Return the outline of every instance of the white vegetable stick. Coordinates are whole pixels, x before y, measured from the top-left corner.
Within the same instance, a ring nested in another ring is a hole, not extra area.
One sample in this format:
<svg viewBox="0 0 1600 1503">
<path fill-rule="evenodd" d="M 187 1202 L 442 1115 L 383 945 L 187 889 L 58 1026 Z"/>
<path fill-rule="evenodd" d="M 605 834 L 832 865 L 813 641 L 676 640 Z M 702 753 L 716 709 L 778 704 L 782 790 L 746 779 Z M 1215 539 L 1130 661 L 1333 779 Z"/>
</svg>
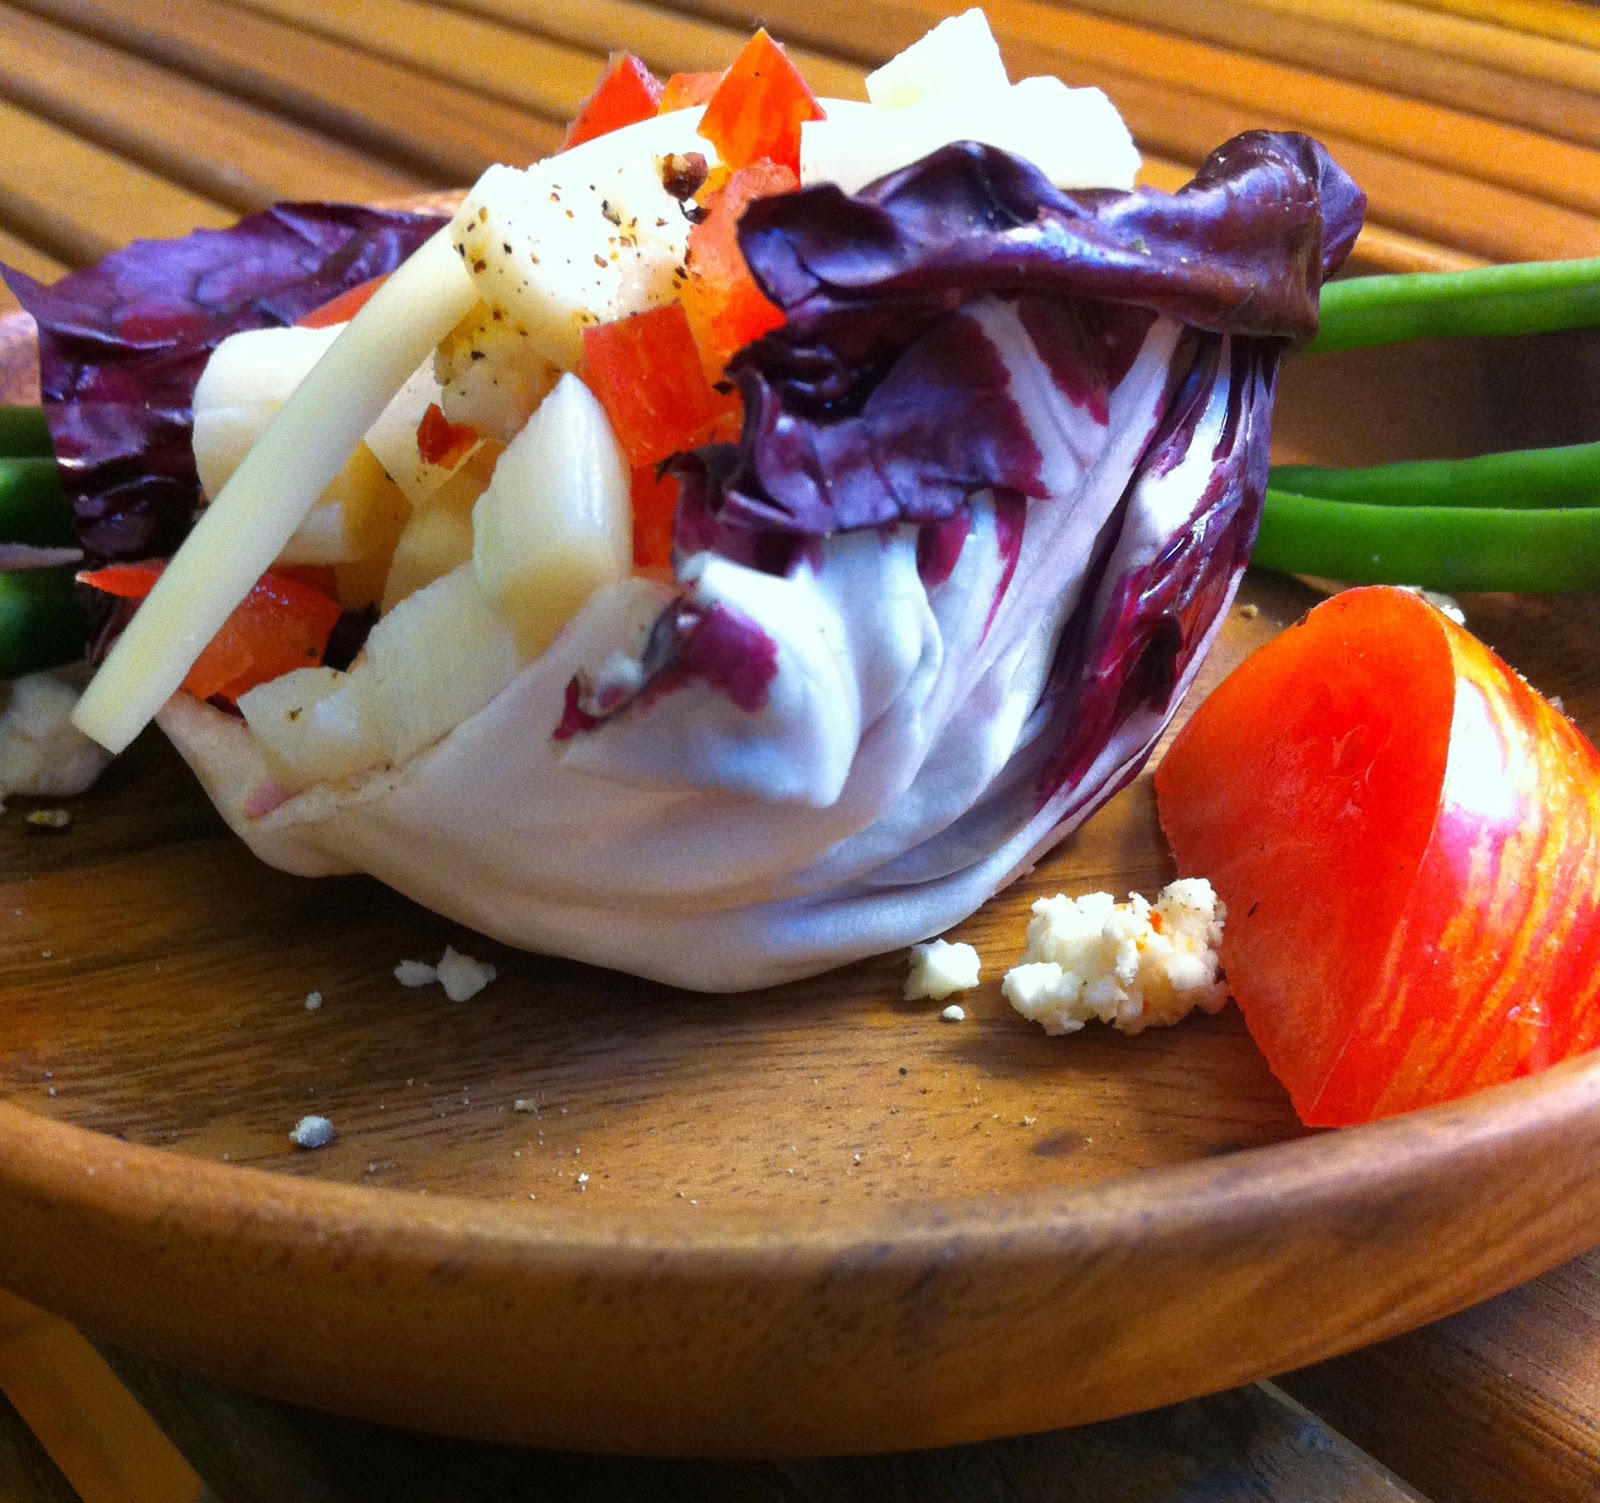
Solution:
<svg viewBox="0 0 1600 1503">
<path fill-rule="evenodd" d="M 477 301 L 477 292 L 446 232 L 442 229 L 397 269 L 356 316 L 300 385 L 201 518 L 137 612 L 84 694 L 72 719 L 79 729 L 113 752 L 121 752 L 175 692 L 200 654 L 279 553 L 372 424 L 425 357 Z"/>
</svg>

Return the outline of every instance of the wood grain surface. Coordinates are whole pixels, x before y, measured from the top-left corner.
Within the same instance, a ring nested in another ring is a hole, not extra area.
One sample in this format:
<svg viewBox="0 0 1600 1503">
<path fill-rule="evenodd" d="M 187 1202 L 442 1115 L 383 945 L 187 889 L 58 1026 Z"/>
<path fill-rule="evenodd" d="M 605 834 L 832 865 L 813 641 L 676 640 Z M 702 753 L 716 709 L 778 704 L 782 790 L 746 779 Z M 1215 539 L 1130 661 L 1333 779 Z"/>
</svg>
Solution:
<svg viewBox="0 0 1600 1503">
<path fill-rule="evenodd" d="M 942 1251 L 1011 1238 L 1010 1207 L 1036 1189 L 1076 1208 L 1170 1175 L 1231 1205 L 1290 1192 L 1272 1167 L 1297 1129 L 1232 1017 L 1186 1025 L 1167 1039 L 1046 1041 L 1007 1016 L 990 987 L 958 1030 L 894 1003 L 895 963 L 762 1000 L 755 1018 L 494 950 L 505 981 L 466 1010 L 396 992 L 384 979 L 394 960 L 462 936 L 363 883 L 291 885 L 229 848 L 168 753 L 139 749 L 58 840 L 0 821 L 5 908 L 0 1065 L 10 1168 L 38 1175 L 4 1213 L 131 1252 L 109 1285 L 98 1261 L 55 1259 L 49 1240 L 0 1255 L 102 1329 L 272 1391 L 325 1398 L 370 1356 L 355 1343 L 315 1371 L 261 1345 L 306 1310 L 289 1280 L 312 1273 L 361 1284 L 380 1236 L 438 1229 L 454 1192 L 487 1213 L 484 1235 L 538 1248 L 604 1222 L 612 1249 L 562 1287 L 603 1306 L 607 1258 L 640 1234 L 670 1273 L 674 1248 L 704 1251 L 709 1220 L 725 1273 L 778 1227 L 882 1226 L 884 1249 L 955 1184 L 969 1202 L 942 1229 Z M 714 66 L 728 58 L 755 13 L 733 0 L 490 0 L 325 7 L 294 0 L 26 0 L 0 6 L 0 258 L 47 278 L 132 237 L 218 223 L 280 195 L 375 197 L 464 183 L 490 162 L 543 155 L 612 46 L 632 44 L 660 68 Z M 1104 85 L 1147 150 L 1146 180 L 1173 187 L 1222 136 L 1255 123 L 1315 130 L 1368 187 L 1374 212 L 1357 257 L 1364 267 L 1446 267 L 1599 249 L 1600 23 L 1589 8 L 1556 0 L 1005 1 L 989 8 L 1013 68 Z M 1583 1339 L 1600 1311 L 1593 1263 L 1580 1263 L 1469 1312 L 1291 1376 L 1292 1391 L 1437 1498 L 1595 1496 L 1600 1379 Z M 1260 1371 L 1214 1344 L 1228 1310 L 1303 1323 L 1294 1362 L 1413 1323 L 1580 1245 L 1589 1084 L 1566 1078 L 1551 1098 L 1573 1115 L 1537 1157 L 1503 1124 L 1478 1144 L 1477 1191 L 1507 1188 L 1464 1241 L 1424 1184 L 1379 1217 L 1326 1223 L 1325 1259 L 1361 1262 L 1356 1315 L 1257 1262 L 1217 1274 L 1229 1291 L 1202 1315 L 1159 1289 L 1127 1344 L 1174 1343 L 1218 1382 Z M 1345 461 L 1594 436 L 1600 372 L 1591 342 L 1555 338 L 1501 350 L 1439 348 L 1290 368 L 1280 412 L 1282 454 Z M 777 0 L 762 11 L 827 93 L 858 94 L 860 74 L 938 18 L 939 0 L 861 6 Z M 1472 625 L 1595 726 L 1595 601 L 1523 606 L 1474 600 Z M 478 1356 L 520 1376 L 512 1314 L 447 1255 L 402 1283 L 361 1290 L 373 1319 L 425 1328 L 470 1305 L 490 1336 Z M 803 1315 L 871 1260 L 835 1246 L 833 1257 L 790 1271 L 782 1322 L 751 1293 L 710 1306 L 732 1372 L 762 1332 L 804 1359 Z M 1146 793 L 1136 788 L 1039 880 L 1151 886 L 1165 874 Z M 1111 1266 L 1088 1256 L 1073 1280 L 1058 1265 L 1086 1247 L 1056 1227 L 1048 1301 L 963 1283 L 962 1292 L 1103 1356 L 1105 1331 L 1074 1326 L 1072 1310 L 1128 1298 Z M 977 1362 L 955 1396 L 917 1389 L 934 1414 L 899 1424 L 927 1440 L 1018 1423 Z M 206 1281 L 241 1234 L 282 1263 L 260 1267 L 255 1326 L 231 1324 L 220 1357 L 193 1310 L 257 1296 Z M 920 1340 L 951 1297 L 937 1270 L 896 1271 L 883 1251 L 898 1341 Z M 968 927 L 992 968 L 1020 950 L 1021 896 Z M 282 1133 L 313 1107 L 336 1114 L 342 1142 L 321 1155 L 292 1155 Z M 1263 580 L 1262 617 L 1231 625 L 1231 652 L 1293 613 L 1302 598 Z M 217 1241 L 170 1256 L 196 1183 Z M 322 1217 L 322 1187 L 378 1197 L 395 1215 Z M 836 1312 L 860 1356 L 894 1324 L 861 1306 Z M 414 1384 L 415 1422 L 490 1433 L 485 1417 L 429 1408 Z M 269 1172 L 249 1215 L 230 1200 L 239 1163 Z M 861 1382 L 836 1394 L 836 1420 L 890 1401 Z M 1467 1252 L 1442 1273 L 1423 1260 L 1424 1234 Z M 92 1206 L 105 1173 L 128 1174 L 129 1197 Z M 1059 1386 L 1065 1358 L 1047 1350 L 1034 1368 Z M 1384 1262 L 1416 1232 L 1408 1278 Z M 548 1334 L 570 1362 L 583 1325 Z M 1078 1412 L 1103 1412 L 1129 1367 Z M 502 1434 L 527 1435 L 526 1414 L 494 1417 Z M 307 1264 L 289 1229 L 322 1244 Z M 81 1175 L 67 1196 L 50 1171 Z"/>
</svg>

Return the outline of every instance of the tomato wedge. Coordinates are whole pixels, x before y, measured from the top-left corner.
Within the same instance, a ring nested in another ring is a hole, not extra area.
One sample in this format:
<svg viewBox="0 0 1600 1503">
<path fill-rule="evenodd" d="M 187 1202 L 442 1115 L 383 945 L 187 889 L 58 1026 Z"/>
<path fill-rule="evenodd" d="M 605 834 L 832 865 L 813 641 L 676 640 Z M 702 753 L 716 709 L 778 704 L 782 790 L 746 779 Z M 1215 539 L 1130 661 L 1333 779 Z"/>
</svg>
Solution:
<svg viewBox="0 0 1600 1503">
<path fill-rule="evenodd" d="M 734 170 L 766 159 L 799 173 L 800 126 L 807 121 L 823 119 L 825 113 L 797 68 L 763 28 L 742 49 L 707 104 L 697 132 L 715 145 L 724 165 Z"/>
<path fill-rule="evenodd" d="M 596 88 L 580 107 L 564 138 L 563 150 L 656 115 L 664 86 L 639 58 L 627 51 L 612 54 Z"/>
<path fill-rule="evenodd" d="M 721 380 L 728 360 L 737 350 L 784 322 L 782 312 L 763 295 L 749 270 L 737 240 L 737 223 L 751 200 L 794 190 L 799 184 L 794 172 L 772 162 L 739 169 L 706 203 L 706 216 L 689 231 L 687 259 L 688 279 L 679 291 L 708 379 Z"/>
<path fill-rule="evenodd" d="M 265 573 L 196 660 L 182 687 L 201 700 L 219 697 L 231 703 L 248 690 L 295 669 L 320 664 L 341 611 L 338 603 L 308 584 L 282 573 Z M 164 566 L 160 563 L 113 566 L 78 576 L 79 582 L 120 598 L 141 600 L 151 592 Z"/>
<path fill-rule="evenodd" d="M 738 399 L 716 393 L 705 375 L 683 305 L 673 302 L 612 323 L 587 327 L 583 333 L 584 356 L 580 374 L 605 408 L 617 438 L 633 466 L 649 465 L 703 442 Z"/>
<path fill-rule="evenodd" d="M 1338 594 L 1245 662 L 1196 711 L 1155 773 L 1160 818 L 1184 872 L 1207 875 L 1229 907 L 1221 960 L 1252 1034 L 1308 1125 L 1348 1125 L 1446 1100 L 1521 1075 L 1600 1044 L 1600 756 L 1573 725 L 1482 644 L 1412 593 L 1376 587 Z"/>
<path fill-rule="evenodd" d="M 314 329 L 326 328 L 349 321 L 366 304 L 387 279 L 388 274 L 383 274 L 348 289 L 328 302 L 305 314 L 296 321 L 298 327 Z"/>
</svg>

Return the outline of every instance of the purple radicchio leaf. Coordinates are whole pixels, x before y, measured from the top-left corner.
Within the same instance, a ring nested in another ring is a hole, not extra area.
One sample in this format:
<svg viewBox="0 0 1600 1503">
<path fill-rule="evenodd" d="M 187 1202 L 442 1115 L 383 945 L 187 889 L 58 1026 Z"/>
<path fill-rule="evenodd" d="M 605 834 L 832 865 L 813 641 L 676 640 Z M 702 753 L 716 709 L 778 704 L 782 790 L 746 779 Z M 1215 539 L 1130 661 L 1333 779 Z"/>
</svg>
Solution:
<svg viewBox="0 0 1600 1503">
<path fill-rule="evenodd" d="M 1291 342 L 1315 333 L 1319 284 L 1346 256 L 1360 227 L 1364 197 L 1320 145 L 1306 136 L 1253 132 L 1224 144 L 1179 192 L 1058 191 L 1028 162 L 974 142 L 949 146 L 851 196 L 828 184 L 755 202 L 740 221 L 740 244 L 756 278 L 787 321 L 732 362 L 746 404 L 742 441 L 679 457 L 672 466 L 682 482 L 674 539 L 680 557 L 708 550 L 772 574 L 788 575 L 821 537 L 861 528 L 920 522 L 919 562 L 930 590 L 948 576 L 966 535 L 962 519 L 976 496 L 993 495 L 1003 517 L 1009 502 L 1071 507 L 1103 439 L 1108 394 L 1124 379 L 1156 318 L 1176 319 L 1190 329 L 1171 360 L 1171 400 L 1090 567 L 1096 578 L 1112 569 L 1064 629 L 1047 698 L 1059 720 L 1049 769 L 1033 769 L 1044 792 L 1085 776 L 1140 704 L 1171 714 L 1250 554 L 1263 500 L 1275 363 Z M 1195 483 L 1193 504 L 1147 557 L 1120 558 L 1117 538 L 1150 524 L 1139 508 L 1140 486 L 1176 469 Z M 998 298 L 1011 308 L 1057 399 L 1047 405 L 1003 353 L 989 313 Z M 1196 429 L 1220 390 L 1230 418 L 1210 453 L 1191 454 Z M 1008 567 L 990 611 L 991 620 L 1012 580 Z M 1118 776 L 1132 777 L 1143 751 Z"/>
<path fill-rule="evenodd" d="M 90 565 L 171 555 L 192 526 L 201 495 L 191 449 L 193 389 L 211 352 L 226 336 L 242 330 L 288 324 L 362 282 L 391 271 L 445 221 L 436 217 L 353 206 L 309 203 L 277 206 L 223 230 L 200 230 L 172 241 L 138 241 L 46 287 L 12 268 L 0 267 L 4 280 L 37 324 L 43 402 L 80 540 Z"/>
<path fill-rule="evenodd" d="M 1364 199 L 1320 145 L 1303 136 L 1253 132 L 1225 144 L 1179 192 L 1058 191 L 1031 165 L 994 148 L 965 142 L 947 147 L 851 196 L 828 184 L 753 202 L 739 225 L 740 245 L 762 290 L 785 312 L 787 323 L 741 353 L 730 367 L 745 399 L 745 428 L 736 453 L 706 453 L 680 462 L 690 526 L 705 531 L 704 515 L 754 532 L 818 535 L 896 520 L 939 520 L 990 488 L 1036 498 L 1054 494 L 1023 413 L 959 309 L 985 294 L 1018 299 L 1058 382 L 1092 392 L 1115 384 L 1154 314 L 1200 329 L 1284 342 L 1315 333 L 1318 287 L 1354 243 Z"/>
</svg>

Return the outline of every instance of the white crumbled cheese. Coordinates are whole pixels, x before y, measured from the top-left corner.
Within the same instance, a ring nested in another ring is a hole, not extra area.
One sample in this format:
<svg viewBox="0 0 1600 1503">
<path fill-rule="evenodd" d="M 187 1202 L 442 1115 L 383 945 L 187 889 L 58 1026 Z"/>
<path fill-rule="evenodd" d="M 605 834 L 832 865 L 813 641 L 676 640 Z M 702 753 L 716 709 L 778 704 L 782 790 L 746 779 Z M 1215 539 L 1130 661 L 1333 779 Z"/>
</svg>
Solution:
<svg viewBox="0 0 1600 1503">
<path fill-rule="evenodd" d="M 80 794 L 90 786 L 111 759 L 105 750 L 70 724 L 70 717 L 79 699 L 78 691 L 54 672 L 27 675 L 12 682 L 0 721 L 0 800 L 13 795 L 56 797 Z"/>
<path fill-rule="evenodd" d="M 1120 905 L 1107 892 L 1091 893 L 1075 900 L 1060 894 L 1034 903 L 1023 962 L 1006 974 L 1001 991 L 1018 1011 L 1053 1035 L 1076 1031 L 1094 1017 L 1130 1035 L 1149 1027 L 1174 1024 L 1196 1007 L 1213 1014 L 1227 1001 L 1227 986 L 1217 978 L 1218 955 L 1226 909 L 1206 879 L 1189 877 L 1167 885 L 1153 906 L 1138 893 Z"/>
<path fill-rule="evenodd" d="M 448 946 L 437 967 L 437 979 L 452 1002 L 464 1002 L 477 994 L 498 976 L 496 969 L 492 964 L 478 961 Z"/>
<path fill-rule="evenodd" d="M 963 1007 L 958 1004 L 950 1004 L 941 1011 L 941 1018 L 947 1022 L 959 1022 L 964 1020 L 966 1015 Z"/>
<path fill-rule="evenodd" d="M 449 999 L 456 1002 L 465 1001 L 476 995 L 498 976 L 493 964 L 478 961 L 455 950 L 453 946 L 447 946 L 437 966 L 411 960 L 403 960 L 395 967 L 394 975 L 403 987 L 418 988 L 436 982 L 442 986 Z"/>
<path fill-rule="evenodd" d="M 980 956 L 971 945 L 963 943 L 952 944 L 941 938 L 912 947 L 910 969 L 904 984 L 903 996 L 905 1000 L 933 999 L 939 1002 L 956 992 L 971 989 L 980 983 Z"/>
<path fill-rule="evenodd" d="M 300 1120 L 287 1137 L 300 1149 L 319 1149 L 332 1143 L 336 1136 L 334 1125 L 327 1117 L 316 1115 L 307 1115 Z"/>
<path fill-rule="evenodd" d="M 426 963 L 412 960 L 401 960 L 394 969 L 394 976 L 401 985 L 408 988 L 419 988 L 433 983 L 439 978 L 435 967 Z"/>
</svg>

